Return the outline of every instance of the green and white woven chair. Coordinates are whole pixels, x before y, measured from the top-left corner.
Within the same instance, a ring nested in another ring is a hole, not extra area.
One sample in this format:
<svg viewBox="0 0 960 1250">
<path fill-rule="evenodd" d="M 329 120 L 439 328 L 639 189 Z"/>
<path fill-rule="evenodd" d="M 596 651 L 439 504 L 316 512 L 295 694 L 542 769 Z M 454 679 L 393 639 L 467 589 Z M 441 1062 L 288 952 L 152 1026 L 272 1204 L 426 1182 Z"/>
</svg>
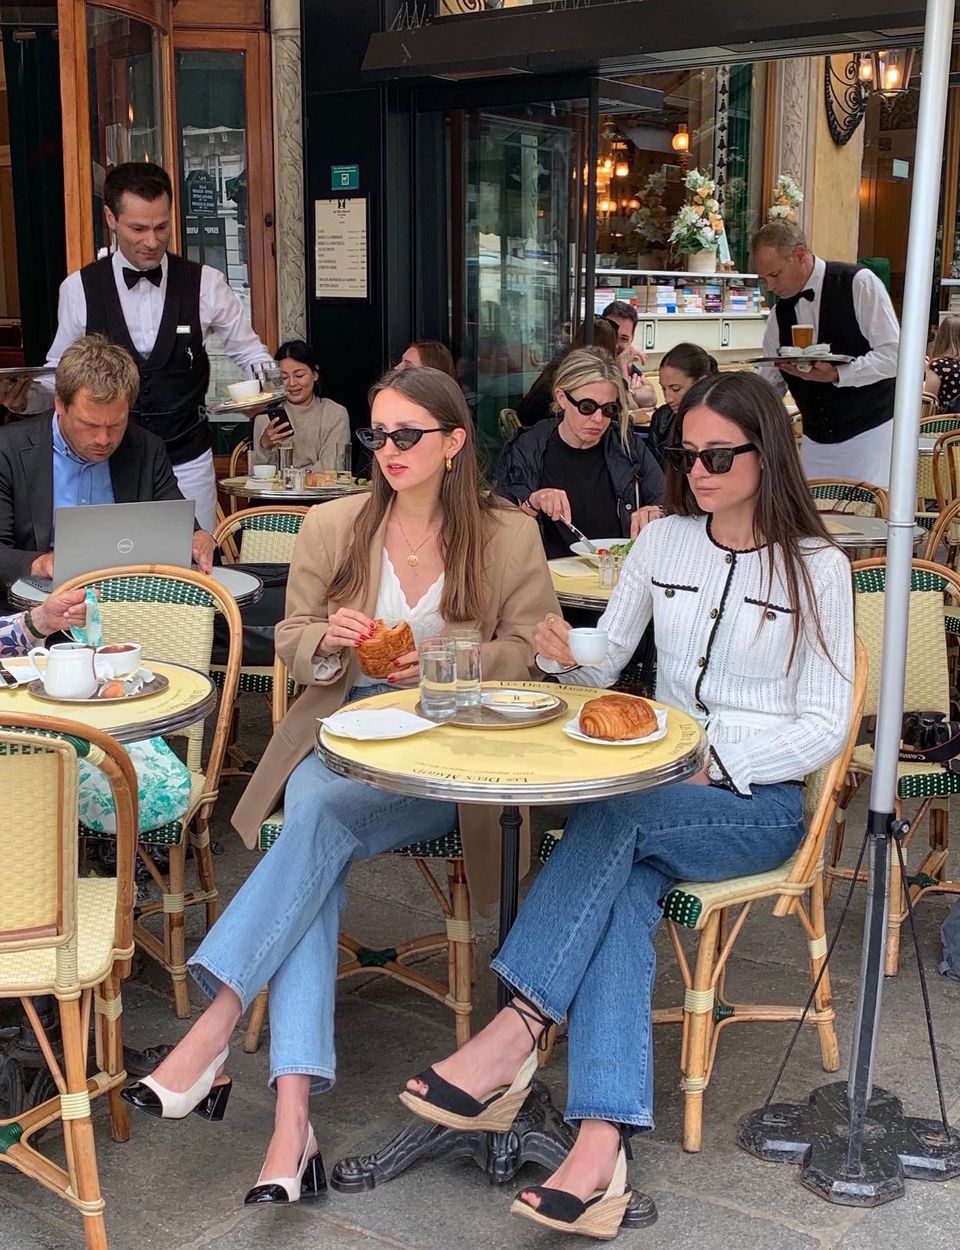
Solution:
<svg viewBox="0 0 960 1250">
<path fill-rule="evenodd" d="M 346 957 L 338 963 L 338 980 L 361 974 L 387 975 L 449 1007 L 454 1014 L 458 1047 L 470 1039 L 474 969 L 474 946 L 469 893 L 459 828 L 442 837 L 397 848 L 388 855 L 412 860 L 434 896 L 445 924 L 442 930 L 380 949 L 369 948 L 342 931 L 337 942 Z M 263 989 L 251 1007 L 243 1045 L 247 1054 L 257 1051 L 268 1008 L 268 991 Z M 289 673 L 282 659 L 275 662 L 273 710 L 275 728 L 288 708 Z M 282 807 L 265 819 L 259 831 L 258 849 L 266 853 L 276 844 L 284 828 Z M 445 983 L 410 965 L 415 961 L 445 951 L 447 955 L 447 978 Z M 446 890 L 432 865 L 438 861 L 446 862 Z M 282 843 L 273 853 L 282 853 Z"/>
<path fill-rule="evenodd" d="M 906 852 L 924 818 L 928 816 L 928 848 L 919 864 L 904 883 L 896 860 L 892 863 L 885 974 L 895 976 L 899 965 L 900 929 L 907 916 L 904 890 L 908 888 L 913 902 L 930 892 L 960 892 L 960 884 L 946 881 L 949 835 L 949 798 L 960 793 L 960 775 L 940 764 L 898 763 L 897 800 L 898 815 L 904 802 L 915 801 L 920 805 L 910 819 L 910 829 L 903 843 Z M 943 566 L 920 559 L 913 561 L 903 711 L 928 710 L 949 714 L 951 694 L 947 636 L 944 620 L 946 599 L 953 601 L 947 610 L 960 616 L 960 576 Z M 881 666 L 886 580 L 885 560 L 868 560 L 852 564 L 858 635 L 866 648 L 870 665 L 864 716 L 876 716 Z M 850 879 L 853 870 L 839 866 L 845 831 L 845 810 L 856 791 L 872 774 L 874 753 L 871 745 L 858 745 L 853 752 L 848 779 L 837 808 L 833 841 L 826 871 L 828 891 L 834 878 Z"/>
<path fill-rule="evenodd" d="M 935 469 L 935 456 L 921 455 L 918 460 L 917 481 L 917 511 L 922 514 L 928 511 L 928 501 L 935 501 L 938 510 L 944 506 L 940 501 L 944 483 L 939 483 L 939 473 L 947 466 L 945 461 L 941 467 L 939 462 Z M 960 433 L 960 415 L 955 414 L 922 419 L 919 428 L 919 438 L 934 438 L 939 440 L 941 435 Z"/>
<path fill-rule="evenodd" d="M 888 499 L 886 491 L 878 486 L 865 482 L 859 482 L 852 479 L 837 478 L 833 479 L 810 479 L 807 484 L 817 510 L 866 517 L 886 517 L 888 513 Z"/>
<path fill-rule="evenodd" d="M 203 905 L 208 930 L 218 916 L 218 899 L 208 825 L 218 791 L 237 692 L 242 642 L 240 614 L 235 599 L 214 580 L 194 570 L 158 565 L 99 571 L 66 582 L 64 589 L 89 586 L 99 593 L 105 642 L 139 641 L 145 658 L 183 664 L 204 674 L 210 670 L 215 614 L 223 614 L 229 634 L 228 653 L 209 756 L 204 765 L 202 758 L 204 727 L 202 722 L 171 735 L 186 740 L 186 763 L 192 774 L 191 803 L 183 818 L 161 827 L 140 832 L 138 854 L 161 895 L 141 904 L 134 932 L 137 945 L 162 965 L 172 977 L 176 1014 L 187 1019 L 190 1009 L 186 977 L 185 908 Z M 185 892 L 185 869 L 187 844 L 191 846 L 198 876 L 198 888 Z M 169 866 L 165 876 L 150 849 L 159 846 L 169 850 Z M 152 916 L 161 916 L 162 934 L 158 936 L 145 924 Z"/>
<path fill-rule="evenodd" d="M 37 1038 L 56 1092 L 41 1103 L 0 1122 L 0 1162 L 59 1195 L 83 1216 L 86 1250 L 108 1250 L 91 1115 L 91 1099 L 106 1093 L 114 1141 L 129 1139 L 128 1118 L 119 1094 L 127 1079 L 123 1064 L 120 982 L 129 972 L 133 946 L 134 863 L 137 821 L 137 779 L 127 753 L 107 734 L 59 718 L 8 714 L 0 722 L 0 880 L 4 884 L 0 912 L 0 1000 L 18 1000 Z M 103 771 L 111 787 L 117 818 L 117 874 L 112 878 L 78 876 L 77 786 L 80 756 Z M 62 1054 L 58 1054 L 34 1004 L 37 996 L 54 997 L 60 1022 Z M 33 1137 L 59 1119 L 65 1140 L 62 1160 L 39 1151 Z M 89 1063 L 90 1019 L 95 1019 L 95 1060 Z"/>
<path fill-rule="evenodd" d="M 806 834 L 794 855 L 774 871 L 713 883 L 681 882 L 661 900 L 669 934 L 685 987 L 683 1006 L 654 1010 L 654 1024 L 682 1024 L 681 1068 L 684 1097 L 683 1149 L 695 1153 L 702 1148 L 703 1094 L 711 1079 L 721 1032 L 730 1024 L 758 1022 L 777 1023 L 800 1020 L 802 1006 L 791 1004 L 730 1003 L 723 995 L 728 962 L 755 902 L 772 899 L 774 917 L 795 915 L 807 940 L 811 981 L 819 975 L 827 950 L 824 910 L 823 846 L 844 781 L 861 718 L 867 679 L 866 651 L 858 641 L 852 714 L 845 747 L 833 762 L 807 778 L 804 799 Z M 840 1067 L 828 970 L 824 972 L 808 1021 L 817 1028 L 823 1069 L 833 1072 Z M 696 956 L 692 964 L 681 937 L 685 929 L 696 933 Z M 545 860 L 558 840 L 556 830 L 540 844 L 540 858 Z"/>
</svg>

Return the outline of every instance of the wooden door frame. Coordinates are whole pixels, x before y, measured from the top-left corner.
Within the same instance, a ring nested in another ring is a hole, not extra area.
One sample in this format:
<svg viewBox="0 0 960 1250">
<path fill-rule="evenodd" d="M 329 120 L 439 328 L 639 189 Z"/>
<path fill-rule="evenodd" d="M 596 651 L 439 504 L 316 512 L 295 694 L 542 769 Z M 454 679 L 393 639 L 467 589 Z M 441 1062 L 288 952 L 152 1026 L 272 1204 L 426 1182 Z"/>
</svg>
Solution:
<svg viewBox="0 0 960 1250">
<path fill-rule="evenodd" d="M 174 27 L 172 51 L 235 51 L 244 53 L 244 91 L 246 122 L 247 216 L 248 220 L 247 245 L 251 293 L 251 320 L 256 333 L 272 352 L 277 348 L 277 293 L 274 237 L 275 219 L 271 53 L 270 35 L 262 31 L 218 30 Z M 171 168 L 179 170 L 179 155 Z"/>
</svg>

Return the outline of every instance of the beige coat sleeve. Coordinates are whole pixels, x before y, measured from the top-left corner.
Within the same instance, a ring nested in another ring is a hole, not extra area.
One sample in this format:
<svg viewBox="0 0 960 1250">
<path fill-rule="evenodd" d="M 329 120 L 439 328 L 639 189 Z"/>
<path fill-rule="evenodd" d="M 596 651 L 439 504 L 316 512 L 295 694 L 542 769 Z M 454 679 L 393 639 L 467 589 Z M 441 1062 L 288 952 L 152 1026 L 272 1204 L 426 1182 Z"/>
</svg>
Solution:
<svg viewBox="0 0 960 1250">
<path fill-rule="evenodd" d="M 534 628 L 547 614 L 560 612 L 536 521 L 520 514 L 511 514 L 511 527 L 515 532 L 505 554 L 502 573 L 499 616 L 493 640 L 482 645 L 482 664 L 484 676 L 491 679 L 517 680 L 524 671 L 540 676 L 535 666 Z"/>
<path fill-rule="evenodd" d="M 335 553 L 332 549 L 333 535 L 321 520 L 322 506 L 308 512 L 296 541 L 288 577 L 285 618 L 275 627 L 275 651 L 287 665 L 295 682 L 301 685 L 330 684 L 338 679 L 339 671 L 318 682 L 314 674 L 314 657 L 327 629 L 329 608 L 328 589 L 335 567 Z"/>
</svg>

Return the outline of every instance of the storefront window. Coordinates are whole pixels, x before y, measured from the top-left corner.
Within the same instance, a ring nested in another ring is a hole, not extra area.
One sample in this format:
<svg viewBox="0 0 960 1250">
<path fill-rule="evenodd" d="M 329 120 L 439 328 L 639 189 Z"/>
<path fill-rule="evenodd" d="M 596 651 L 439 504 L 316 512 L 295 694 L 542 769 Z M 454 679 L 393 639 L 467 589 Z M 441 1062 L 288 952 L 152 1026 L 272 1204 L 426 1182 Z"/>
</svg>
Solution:
<svg viewBox="0 0 960 1250">
<path fill-rule="evenodd" d="M 160 37 L 157 31 L 145 23 L 91 5 L 87 10 L 88 70 L 93 181 L 93 221 L 95 246 L 98 252 L 109 245 L 102 209 L 103 179 L 110 168 L 127 160 L 163 162 L 163 114 L 161 96 Z"/>
</svg>

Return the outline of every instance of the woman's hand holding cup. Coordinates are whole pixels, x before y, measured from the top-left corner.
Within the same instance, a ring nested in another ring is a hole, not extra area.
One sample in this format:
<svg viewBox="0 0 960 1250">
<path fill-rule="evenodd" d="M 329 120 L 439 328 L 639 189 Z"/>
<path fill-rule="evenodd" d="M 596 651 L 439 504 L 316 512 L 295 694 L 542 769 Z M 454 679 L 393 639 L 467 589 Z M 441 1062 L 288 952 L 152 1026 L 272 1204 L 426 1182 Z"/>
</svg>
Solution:
<svg viewBox="0 0 960 1250">
<path fill-rule="evenodd" d="M 375 632 L 375 622 L 363 613 L 349 608 L 342 608 L 336 610 L 330 617 L 325 634 L 315 653 L 323 657 L 331 656 L 345 647 L 356 647 L 362 642 L 373 636 Z"/>
<path fill-rule="evenodd" d="M 575 667 L 577 663 L 569 648 L 570 625 L 558 615 L 551 613 L 535 626 L 534 639 L 537 653 L 547 659 L 553 660 L 565 667 Z"/>
</svg>

